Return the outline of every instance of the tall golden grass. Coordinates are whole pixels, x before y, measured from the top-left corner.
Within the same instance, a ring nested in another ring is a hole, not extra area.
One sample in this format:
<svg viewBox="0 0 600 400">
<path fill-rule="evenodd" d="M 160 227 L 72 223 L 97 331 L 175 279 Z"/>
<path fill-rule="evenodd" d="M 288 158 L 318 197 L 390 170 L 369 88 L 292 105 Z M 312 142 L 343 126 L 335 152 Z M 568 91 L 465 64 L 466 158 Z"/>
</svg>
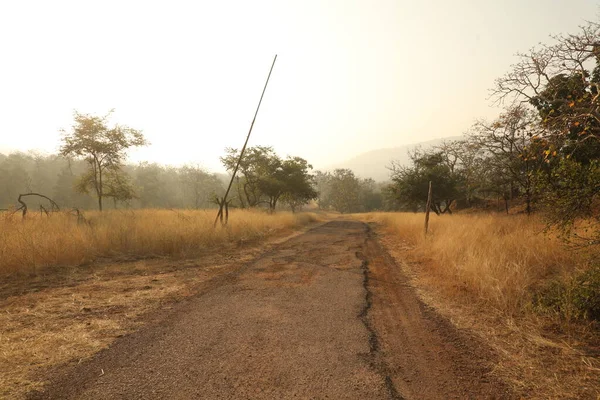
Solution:
<svg viewBox="0 0 600 400">
<path fill-rule="evenodd" d="M 190 256 L 231 243 L 240 243 L 262 239 L 282 230 L 296 228 L 318 219 L 316 214 L 308 213 L 293 214 L 288 212 L 269 214 L 259 211 L 235 210 L 231 212 L 229 225 L 213 229 L 215 211 L 210 210 L 129 210 L 123 211 L 90 212 L 85 214 L 86 222 L 78 223 L 77 218 L 71 215 L 60 213 L 44 216 L 31 214 L 23 221 L 19 215 L 0 214 L 0 273 L 25 272 L 34 272 L 49 266 L 77 266 L 105 257 Z"/>
<path fill-rule="evenodd" d="M 433 216 L 430 222 L 430 235 L 424 236 L 424 215 L 411 213 L 376 213 L 369 216 L 371 220 L 381 223 L 413 247 L 418 257 L 430 261 L 424 264 L 428 274 L 459 296 L 467 293 L 502 312 L 517 313 L 530 303 L 536 288 L 549 278 L 569 274 L 586 263 L 584 255 L 568 251 L 561 240 L 544 233 L 544 223 L 536 217 L 494 214 L 478 215 L 455 215 Z"/>
</svg>

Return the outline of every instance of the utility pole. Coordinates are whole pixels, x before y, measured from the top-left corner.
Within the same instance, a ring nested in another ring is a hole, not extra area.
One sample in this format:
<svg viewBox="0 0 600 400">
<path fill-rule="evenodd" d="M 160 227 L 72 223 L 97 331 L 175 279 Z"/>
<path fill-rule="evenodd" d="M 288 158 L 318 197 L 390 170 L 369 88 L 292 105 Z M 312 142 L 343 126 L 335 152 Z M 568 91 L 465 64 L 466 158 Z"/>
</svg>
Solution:
<svg viewBox="0 0 600 400">
<path fill-rule="evenodd" d="M 214 222 L 214 226 L 215 228 L 220 218 L 223 224 L 222 216 L 223 218 L 223 208 L 226 203 L 227 205 L 227 198 L 231 188 L 240 164 L 247 146 L 258 112 L 272 72 L 274 66 L 278 55 L 275 55 L 272 65 L 270 70 L 264 87 L 253 119 L 248 133 L 246 139 L 239 156 L 226 192 L 220 203 L 219 211 Z M 227 217 L 225 223 L 227 223 Z"/>
</svg>

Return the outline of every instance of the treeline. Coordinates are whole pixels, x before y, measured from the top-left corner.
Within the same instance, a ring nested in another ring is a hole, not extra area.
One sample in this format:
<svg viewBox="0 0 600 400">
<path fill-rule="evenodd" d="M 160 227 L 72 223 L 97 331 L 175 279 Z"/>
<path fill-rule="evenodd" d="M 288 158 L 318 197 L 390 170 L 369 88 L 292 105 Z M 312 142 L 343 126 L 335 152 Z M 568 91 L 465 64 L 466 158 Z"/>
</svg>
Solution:
<svg viewBox="0 0 600 400">
<path fill-rule="evenodd" d="M 366 212 L 378 210 L 389 209 L 387 202 L 388 198 L 384 196 L 384 192 L 385 184 L 376 182 L 370 178 L 365 179 L 358 177 L 349 169 L 337 169 L 332 172 L 326 172 L 316 171 L 315 176 L 315 183 L 318 193 L 317 203 L 320 209 L 338 211 L 342 213 L 353 213 Z"/>
<path fill-rule="evenodd" d="M 188 165 L 181 167 L 170 167 L 152 163 L 141 163 L 137 165 L 126 164 L 121 167 L 123 172 L 122 179 L 129 192 L 124 196 L 119 196 L 108 190 L 106 207 L 111 208 L 214 208 L 213 196 L 224 192 L 224 177 L 213 174 L 196 165 Z M 8 155 L 0 154 L 0 208 L 7 209 L 17 206 L 17 198 L 19 194 L 34 192 L 46 195 L 54 200 L 62 207 L 69 208 L 92 209 L 97 208 L 97 199 L 80 186 L 81 177 L 87 175 L 89 168 L 85 161 L 65 157 L 58 155 L 43 155 L 32 153 L 12 153 Z M 31 199 L 30 207 L 36 208 L 38 203 Z"/>
<path fill-rule="evenodd" d="M 280 158 L 271 147 L 257 146 L 248 148 L 240 166 L 230 194 L 231 206 L 239 208 L 257 207 L 274 210 L 279 209 L 296 210 L 310 203 L 323 210 L 347 213 L 362 212 L 385 209 L 387 199 L 384 195 L 384 184 L 355 176 L 351 170 L 339 169 L 332 172 L 312 171 L 312 166 L 305 160 L 299 157 Z M 222 196 L 229 181 L 229 175 L 211 173 L 196 164 L 176 167 L 144 162 L 136 165 L 121 163 L 118 174 L 106 174 L 104 180 L 104 208 L 187 208 L 200 209 L 217 207 L 215 197 Z M 43 194 L 51 198 L 63 208 L 98 209 L 98 201 L 95 193 L 84 186 L 89 172 L 89 164 L 84 160 L 57 155 L 47 155 L 17 152 L 6 155 L 0 153 L 0 209 L 13 209 L 18 207 L 17 198 L 20 194 L 33 192 Z M 227 149 L 222 161 L 226 169 L 232 171 L 240 153 L 235 149 Z M 28 206 L 33 210 L 48 203 L 43 198 L 30 198 Z"/>
<path fill-rule="evenodd" d="M 371 179 L 361 179 L 348 169 L 337 169 L 331 172 L 312 171 L 312 167 L 304 158 L 294 157 L 280 158 L 271 147 L 255 146 L 247 149 L 240 163 L 234 187 L 235 196 L 232 203 L 238 207 L 267 207 L 273 211 L 280 204 L 293 210 L 313 202 L 322 210 L 346 213 L 364 212 L 381 209 L 384 203 L 380 185 Z M 228 171 L 233 171 L 239 157 L 239 150 L 226 148 L 226 155 L 220 159 Z"/>
<path fill-rule="evenodd" d="M 221 162 L 230 175 L 236 174 L 233 182 L 226 174 L 220 177 L 194 164 L 176 168 L 147 163 L 134 166 L 126 163 L 126 153 L 130 148 L 148 145 L 142 132 L 124 125 L 109 125 L 110 112 L 103 117 L 75 112 L 72 130 L 63 131 L 59 155 L 48 155 L 16 153 L 8 155 L 0 155 L 0 209 L 23 209 L 24 216 L 28 209 L 54 209 L 55 204 L 63 208 L 89 209 L 96 208 L 101 211 L 107 207 L 118 208 L 210 208 L 225 203 L 224 196 L 229 183 L 233 184 L 226 202 L 230 206 L 241 208 L 264 208 L 272 212 L 283 207 L 293 211 L 315 201 L 321 209 L 348 212 L 369 211 L 381 207 L 382 199 L 374 181 L 359 179 L 349 170 L 337 170 L 332 173 L 312 173 L 313 167 L 305 159 L 296 156 L 280 157 L 271 146 L 256 146 L 247 148 L 241 158 L 238 149 L 227 148 Z M 28 196 L 28 203 L 17 202 L 20 195 L 36 193 L 42 196 Z M 52 207 L 46 208 L 48 200 Z"/>
</svg>

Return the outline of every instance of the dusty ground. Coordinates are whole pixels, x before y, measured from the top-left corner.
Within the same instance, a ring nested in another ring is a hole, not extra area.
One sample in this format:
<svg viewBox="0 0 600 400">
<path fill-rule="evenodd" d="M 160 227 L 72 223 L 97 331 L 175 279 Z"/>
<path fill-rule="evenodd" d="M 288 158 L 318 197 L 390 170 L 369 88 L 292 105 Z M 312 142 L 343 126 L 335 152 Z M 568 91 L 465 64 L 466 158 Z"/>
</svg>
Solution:
<svg viewBox="0 0 600 400">
<path fill-rule="evenodd" d="M 373 238 L 365 224 L 351 221 L 333 221 L 281 244 L 249 263 L 206 281 L 196 295 L 168 310 L 153 315 L 154 320 L 135 332 L 117 339 L 114 344 L 91 359 L 49 372 L 50 385 L 29 394 L 30 398 L 80 398 L 85 399 L 130 398 L 328 398 L 367 399 L 503 398 L 512 397 L 505 386 L 489 376 L 494 358 L 486 347 L 464 332 L 457 331 L 450 323 L 420 303 L 402 272 Z"/>
</svg>

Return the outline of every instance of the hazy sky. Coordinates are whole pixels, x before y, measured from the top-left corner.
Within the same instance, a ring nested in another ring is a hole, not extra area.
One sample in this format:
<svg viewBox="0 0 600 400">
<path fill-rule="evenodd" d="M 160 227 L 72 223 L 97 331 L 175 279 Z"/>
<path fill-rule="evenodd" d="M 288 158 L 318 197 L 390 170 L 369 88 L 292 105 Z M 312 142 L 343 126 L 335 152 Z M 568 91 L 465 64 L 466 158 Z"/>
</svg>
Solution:
<svg viewBox="0 0 600 400">
<path fill-rule="evenodd" d="M 274 55 L 279 56 L 250 143 L 274 146 L 281 155 L 300 155 L 319 167 L 342 161 L 364 151 L 460 134 L 477 118 L 497 115 L 486 98 L 494 80 L 508 69 L 515 53 L 547 40 L 550 33 L 573 32 L 583 21 L 598 19 L 598 1 L 579 0 L 453 0 L 225 1 L 22 1 L 0 0 L 0 149 L 57 151 L 60 141 L 59 129 L 70 127 L 73 110 L 102 114 L 115 107 L 114 120 L 142 130 L 152 145 L 131 155 L 133 161 L 147 160 L 173 164 L 197 162 L 213 170 L 222 169 L 218 159 L 225 146 L 241 147 Z"/>
</svg>

